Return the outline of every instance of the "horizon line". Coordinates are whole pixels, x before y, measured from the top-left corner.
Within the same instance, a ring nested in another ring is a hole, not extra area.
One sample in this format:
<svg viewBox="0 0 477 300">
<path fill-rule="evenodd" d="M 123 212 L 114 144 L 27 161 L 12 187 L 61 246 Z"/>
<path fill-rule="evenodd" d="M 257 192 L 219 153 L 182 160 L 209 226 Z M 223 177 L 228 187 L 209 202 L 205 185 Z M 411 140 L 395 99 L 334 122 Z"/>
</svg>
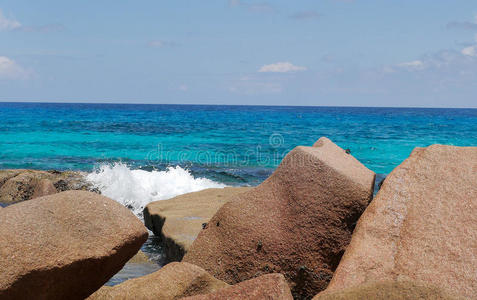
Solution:
<svg viewBox="0 0 477 300">
<path fill-rule="evenodd" d="M 106 104 L 115 105 L 165 105 L 172 106 L 176 105 L 193 106 L 226 106 L 249 107 L 318 107 L 341 108 L 339 107 L 348 108 L 380 108 L 423 109 L 477 109 L 477 107 L 455 107 L 437 106 L 433 107 L 427 106 L 366 106 L 344 105 L 292 105 L 270 104 L 217 104 L 195 103 L 148 103 L 114 102 L 72 102 L 42 101 L 22 101 L 24 100 L 16 101 L 8 101 L 0 100 L 0 103 L 8 103 L 12 104 L 16 103 L 37 104 L 93 104 L 102 105 Z"/>
</svg>

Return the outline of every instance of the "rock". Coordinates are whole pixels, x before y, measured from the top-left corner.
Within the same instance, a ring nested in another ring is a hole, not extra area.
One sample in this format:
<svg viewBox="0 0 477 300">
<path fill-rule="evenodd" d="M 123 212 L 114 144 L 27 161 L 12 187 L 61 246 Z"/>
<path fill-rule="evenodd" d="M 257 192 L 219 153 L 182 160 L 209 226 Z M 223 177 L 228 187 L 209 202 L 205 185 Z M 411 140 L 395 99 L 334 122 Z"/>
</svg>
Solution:
<svg viewBox="0 0 477 300">
<path fill-rule="evenodd" d="M 427 300 L 453 300 L 458 298 L 452 297 L 436 287 L 433 287 L 408 281 L 385 281 L 383 282 L 371 283 L 328 293 L 326 292 L 322 292 L 312 299 L 315 300 L 358 300 L 363 299 L 386 300 L 412 300 L 416 299 Z"/>
<path fill-rule="evenodd" d="M 233 300 L 260 300 L 264 299 L 285 300 L 292 300 L 293 298 L 284 276 L 281 274 L 267 274 L 253 279 L 242 282 L 232 286 L 221 289 L 209 294 L 205 294 L 184 298 L 184 300 L 220 300 L 224 299 Z"/>
<path fill-rule="evenodd" d="M 87 190 L 97 192 L 90 183 L 85 181 L 83 174 L 77 172 L 67 171 L 63 172 L 57 171 L 49 171 L 27 170 L 20 169 L 18 170 L 0 170 L 0 203 L 10 204 L 27 200 L 67 190 Z"/>
<path fill-rule="evenodd" d="M 192 264 L 174 262 L 165 266 L 160 270 L 145 276 L 128 280 L 118 285 L 111 287 L 103 287 L 87 299 L 92 300 L 120 299 L 124 300 L 129 299 L 134 300 L 139 299 L 143 300 L 150 299 L 159 299 L 164 300 L 173 299 L 177 299 L 188 296 L 204 293 L 209 293 L 227 286 L 227 284 L 213 277 L 204 270 Z"/>
<path fill-rule="evenodd" d="M 35 171 L 25 170 L 12 177 L 8 178 L 0 188 L 0 202 L 9 204 L 17 202 L 22 201 L 28 200 L 32 198 L 35 188 L 41 179 L 47 179 L 52 177 L 48 172 L 40 171 Z"/>
<path fill-rule="evenodd" d="M 48 179 L 42 179 L 35 185 L 31 199 L 50 195 L 55 194 L 58 192 L 52 182 Z"/>
<path fill-rule="evenodd" d="M 290 284 L 294 298 L 311 298 L 326 287 L 350 239 L 355 223 L 372 198 L 375 174 L 350 155 L 326 138 L 322 138 L 312 147 L 296 147 L 286 156 L 273 174 L 259 186 L 247 192 L 238 195 L 223 206 L 210 221 L 206 229 L 201 232 L 185 256 L 183 260 L 200 266 L 217 278 L 233 284 L 268 273 L 283 273 Z"/>
<path fill-rule="evenodd" d="M 416 148 L 408 158 L 388 175 L 376 197 L 360 218 L 351 242 L 327 290 L 334 291 L 361 285 L 367 282 L 381 280 L 406 280 L 425 283 L 442 289 L 449 294 L 465 298 L 474 298 L 477 294 L 477 243 L 477 147 L 461 147 L 434 145 L 426 148 Z"/>
<path fill-rule="evenodd" d="M 122 283 L 127 280 L 150 274 L 160 269 L 161 267 L 159 264 L 149 259 L 149 258 L 145 253 L 140 250 L 137 254 L 128 261 L 121 270 L 112 277 L 105 285 L 116 285 Z"/>
<path fill-rule="evenodd" d="M 128 262 L 129 263 L 147 263 L 149 262 L 149 258 L 147 256 L 143 251 L 139 250 Z"/>
<path fill-rule="evenodd" d="M 22 172 L 28 171 L 26 170 L 20 170 L 22 169 L 12 170 L 7 169 L 5 170 L 0 170 L 0 187 L 8 180 L 11 178 L 16 176 Z"/>
<path fill-rule="evenodd" d="M 156 201 L 147 205 L 144 210 L 144 216 L 146 227 L 153 231 L 155 235 L 161 238 L 163 245 L 167 261 L 180 261 L 188 250 L 192 243 L 203 228 L 202 224 L 209 222 L 209 219 L 216 213 L 219 208 L 234 196 L 252 188 L 244 187 L 213 188 L 186 194 L 167 200 Z"/>
<path fill-rule="evenodd" d="M 97 194 L 83 191 L 68 191 L 15 204 L 2 209 L 0 223 L 0 299 L 84 299 L 103 285 L 136 253 L 147 238 L 147 231 L 140 220 L 127 209 L 115 201 Z"/>
<path fill-rule="evenodd" d="M 96 188 L 89 182 L 85 178 L 85 174 L 81 172 L 73 171 L 48 171 L 51 173 L 57 175 L 53 181 L 54 186 L 59 192 L 63 191 L 72 190 L 82 190 L 94 192 L 99 194 L 101 192 Z"/>
</svg>

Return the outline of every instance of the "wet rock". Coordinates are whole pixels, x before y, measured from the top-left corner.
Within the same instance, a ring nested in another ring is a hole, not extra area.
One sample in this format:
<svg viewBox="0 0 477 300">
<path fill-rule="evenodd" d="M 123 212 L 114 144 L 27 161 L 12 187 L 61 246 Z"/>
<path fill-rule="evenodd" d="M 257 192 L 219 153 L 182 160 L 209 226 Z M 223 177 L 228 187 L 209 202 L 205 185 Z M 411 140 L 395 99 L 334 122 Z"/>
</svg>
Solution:
<svg viewBox="0 0 477 300">
<path fill-rule="evenodd" d="M 416 148 L 408 158 L 388 175 L 376 197 L 363 214 L 359 221 L 350 244 L 338 267 L 328 288 L 330 292 L 362 285 L 370 281 L 387 280 L 404 280 L 419 282 L 438 287 L 450 294 L 465 298 L 474 298 L 477 294 L 477 258 L 477 147 L 461 147 L 434 145 L 426 148 Z"/>
<path fill-rule="evenodd" d="M 219 209 L 207 226 L 199 235 L 185 256 L 183 260 L 202 267 L 216 277 L 230 284 L 235 284 L 268 273 L 282 273 L 290 284 L 294 298 L 311 298 L 326 287 L 340 259 L 350 240 L 355 223 L 372 198 L 375 174 L 350 155 L 326 138 L 322 138 L 312 147 L 297 147 L 288 154 L 273 174 L 259 186 L 247 192 L 238 195 Z"/>
<path fill-rule="evenodd" d="M 147 263 L 149 262 L 149 258 L 147 256 L 143 251 L 139 250 L 128 262 L 129 263 Z"/>
<path fill-rule="evenodd" d="M 99 288 L 121 269 L 128 260 L 135 255 L 147 238 L 147 231 L 140 220 L 124 207 L 115 201 L 97 194 L 83 191 L 68 191 L 19 203 L 2 209 L 0 223 L 0 299 L 84 299 Z"/>
<path fill-rule="evenodd" d="M 207 223 L 220 207 L 237 194 L 250 190 L 252 188 L 246 187 L 228 187 L 224 188 L 213 188 L 186 194 L 167 200 L 156 201 L 147 205 L 144 210 L 144 217 L 146 226 L 161 238 L 167 261 L 180 261 L 201 230 L 205 228 L 204 223 Z"/>
<path fill-rule="evenodd" d="M 145 253 L 140 250 L 137 254 L 128 261 L 121 270 L 112 277 L 106 284 L 107 286 L 116 285 L 124 282 L 125 281 L 150 274 L 160 269 L 161 266 L 155 262 L 149 259 L 149 258 Z"/>
</svg>

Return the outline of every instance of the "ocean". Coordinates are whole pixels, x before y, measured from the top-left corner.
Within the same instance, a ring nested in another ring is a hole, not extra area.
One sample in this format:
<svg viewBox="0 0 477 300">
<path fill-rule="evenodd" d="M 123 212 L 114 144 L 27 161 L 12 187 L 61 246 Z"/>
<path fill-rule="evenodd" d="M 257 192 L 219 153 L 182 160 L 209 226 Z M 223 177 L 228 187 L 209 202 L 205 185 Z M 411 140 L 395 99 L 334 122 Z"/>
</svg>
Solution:
<svg viewBox="0 0 477 300">
<path fill-rule="evenodd" d="M 149 202 L 166 199 L 185 193 L 213 187 L 257 185 L 269 176 L 287 153 L 297 145 L 311 146 L 319 137 L 326 136 L 343 148 L 350 150 L 352 155 L 377 174 L 377 183 L 408 156 L 415 147 L 424 147 L 435 143 L 462 146 L 477 146 L 477 109 L 374 108 L 370 107 L 304 107 L 248 106 L 170 105 L 83 104 L 27 103 L 0 103 L 0 169 L 14 168 L 70 170 L 83 171 L 86 177 L 105 195 L 125 205 L 141 218 L 144 206 Z M 126 267 L 109 281 L 108 286 L 155 271 L 164 263 L 161 245 L 152 233 L 142 249 L 157 265 Z"/>
<path fill-rule="evenodd" d="M 148 202 L 170 198 L 177 195 L 210 187 L 257 185 L 270 175 L 286 153 L 298 145 L 312 145 L 319 137 L 326 136 L 343 148 L 347 149 L 366 166 L 383 177 L 404 160 L 415 147 L 422 147 L 437 143 L 462 146 L 477 146 L 477 109 L 380 108 L 368 107 L 221 106 L 199 105 L 73 104 L 41 103 L 0 103 L 0 169 L 17 168 L 75 170 L 87 172 L 87 177 L 99 187 L 104 194 L 130 207 L 138 214 Z"/>
</svg>

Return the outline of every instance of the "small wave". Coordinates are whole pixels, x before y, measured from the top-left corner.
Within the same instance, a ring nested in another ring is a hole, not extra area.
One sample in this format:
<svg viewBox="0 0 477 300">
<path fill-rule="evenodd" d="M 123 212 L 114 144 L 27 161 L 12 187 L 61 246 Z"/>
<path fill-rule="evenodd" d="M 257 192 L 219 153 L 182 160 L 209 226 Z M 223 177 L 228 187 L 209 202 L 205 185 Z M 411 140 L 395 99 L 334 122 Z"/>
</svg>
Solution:
<svg viewBox="0 0 477 300">
<path fill-rule="evenodd" d="M 86 176 L 87 180 L 100 190 L 102 194 L 117 201 L 132 210 L 138 216 L 142 216 L 142 209 L 149 203 L 153 201 L 168 199 L 183 194 L 197 191 L 209 188 L 223 188 L 225 185 L 206 178 L 195 178 L 189 171 L 178 166 L 174 167 L 169 167 L 164 171 L 156 171 L 134 170 L 130 169 L 126 164 L 119 163 L 113 164 L 103 164 L 96 170 Z"/>
</svg>

